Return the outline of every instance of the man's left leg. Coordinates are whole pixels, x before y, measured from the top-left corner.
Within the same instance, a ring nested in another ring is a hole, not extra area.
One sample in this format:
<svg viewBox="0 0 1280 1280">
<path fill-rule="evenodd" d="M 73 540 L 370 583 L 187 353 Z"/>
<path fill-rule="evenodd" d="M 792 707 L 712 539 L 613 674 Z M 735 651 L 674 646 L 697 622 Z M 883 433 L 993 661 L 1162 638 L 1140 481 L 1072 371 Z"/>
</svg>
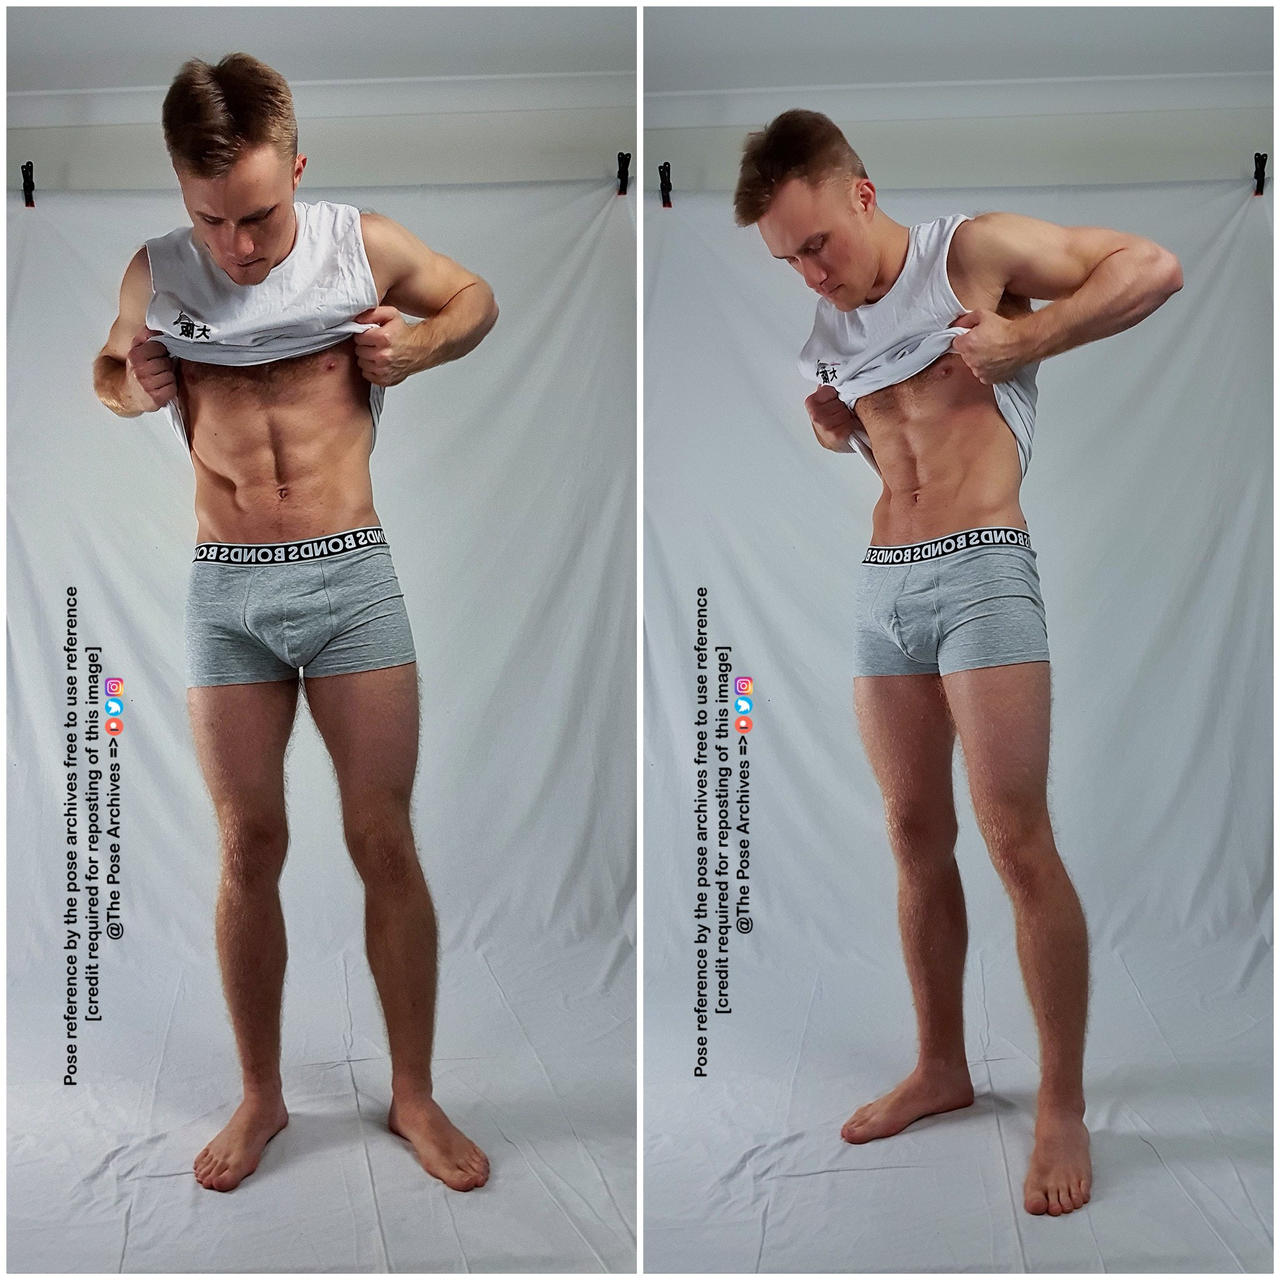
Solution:
<svg viewBox="0 0 1280 1280">
<path fill-rule="evenodd" d="M 962 745 L 976 819 L 994 865 L 1010 895 L 1015 915 L 1017 947 L 1027 992 L 1036 1017 L 1041 1051 L 1041 1073 L 1034 1147 L 1024 1188 L 1024 1206 L 1029 1213 L 1059 1215 L 1080 1207 L 1090 1199 L 1091 1167 L 1082 1078 L 1088 990 L 1088 940 L 1082 907 L 1055 846 L 1047 804 L 1050 707 L 1050 665 L 1045 660 L 957 671 L 943 676 L 944 689 Z"/>
<path fill-rule="evenodd" d="M 392 1063 L 392 1102 L 388 1119 L 389 1127 L 412 1144 L 423 1168 L 455 1190 L 468 1190 L 484 1185 L 490 1168 L 482 1151 L 453 1126 L 432 1097 L 431 1058 L 437 983 L 437 936 L 435 914 L 414 844 L 410 815 L 410 800 L 417 762 L 419 713 L 416 662 L 374 670 L 304 678 L 308 706 L 334 763 L 339 786 L 346 843 L 365 888 L 365 929 L 367 954 L 386 1020 Z"/>
</svg>

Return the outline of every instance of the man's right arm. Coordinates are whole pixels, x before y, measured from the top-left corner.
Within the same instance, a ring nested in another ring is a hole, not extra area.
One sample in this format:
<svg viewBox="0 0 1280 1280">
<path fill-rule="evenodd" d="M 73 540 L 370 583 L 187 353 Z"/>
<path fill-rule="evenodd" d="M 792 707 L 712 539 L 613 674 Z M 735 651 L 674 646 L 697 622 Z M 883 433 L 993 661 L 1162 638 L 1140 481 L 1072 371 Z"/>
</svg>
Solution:
<svg viewBox="0 0 1280 1280">
<path fill-rule="evenodd" d="M 834 386 L 823 384 L 805 400 L 805 406 L 818 441 L 826 449 L 837 452 L 854 453 L 856 448 L 849 442 L 853 429 L 859 423 L 856 415 L 840 400 L 838 392 Z"/>
<path fill-rule="evenodd" d="M 96 358 L 93 367 L 94 390 L 101 402 L 119 417 L 133 417 L 159 408 L 176 394 L 176 380 L 171 359 L 162 344 L 150 340 L 145 320 L 152 289 L 147 253 L 144 246 L 138 250 L 126 269 L 120 291 L 119 313 L 111 327 L 107 341 Z"/>
</svg>

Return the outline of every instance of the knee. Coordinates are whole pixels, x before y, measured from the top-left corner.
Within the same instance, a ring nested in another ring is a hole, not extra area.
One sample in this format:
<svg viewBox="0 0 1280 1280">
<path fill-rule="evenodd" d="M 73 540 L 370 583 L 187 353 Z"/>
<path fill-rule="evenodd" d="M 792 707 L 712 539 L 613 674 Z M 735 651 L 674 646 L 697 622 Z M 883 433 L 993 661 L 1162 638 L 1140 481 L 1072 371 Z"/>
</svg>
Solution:
<svg viewBox="0 0 1280 1280">
<path fill-rule="evenodd" d="M 236 813 L 224 815 L 220 822 L 220 841 L 223 878 L 239 888 L 252 890 L 277 884 L 285 861 L 288 844 L 288 832 L 285 817 Z"/>
<path fill-rule="evenodd" d="M 979 825 L 993 865 L 1007 889 L 1015 897 L 1033 896 L 1043 883 L 1045 875 L 1059 865 L 1048 811 L 1039 805 L 999 805 L 986 807 L 979 816 Z"/>
<path fill-rule="evenodd" d="M 407 816 L 385 814 L 347 823 L 345 827 L 346 843 L 357 871 L 366 888 L 395 892 L 409 890 L 423 878 Z"/>
<path fill-rule="evenodd" d="M 929 809 L 921 805 L 888 805 L 886 809 L 886 828 L 895 858 L 903 870 L 929 870 L 945 864 L 953 857 L 958 833 L 958 824 L 954 810 Z"/>
</svg>

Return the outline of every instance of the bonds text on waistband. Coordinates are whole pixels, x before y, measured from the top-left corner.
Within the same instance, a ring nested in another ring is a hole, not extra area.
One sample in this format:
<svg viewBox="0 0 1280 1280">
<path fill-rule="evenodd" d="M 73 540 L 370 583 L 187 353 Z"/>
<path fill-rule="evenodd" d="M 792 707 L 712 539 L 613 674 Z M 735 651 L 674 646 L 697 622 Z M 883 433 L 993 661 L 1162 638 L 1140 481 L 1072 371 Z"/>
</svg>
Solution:
<svg viewBox="0 0 1280 1280">
<path fill-rule="evenodd" d="M 283 543 L 238 544 L 215 542 L 205 542 L 196 544 L 194 560 L 244 564 L 301 562 L 333 556 L 364 547 L 387 544 L 385 532 L 379 525 L 331 534 L 316 538 Z"/>
<path fill-rule="evenodd" d="M 962 531 L 923 542 L 898 546 L 869 546 L 863 560 L 863 564 L 901 564 L 925 561 L 970 548 L 1005 545 L 1031 549 L 1028 531 L 1012 527 L 986 527 Z"/>
</svg>

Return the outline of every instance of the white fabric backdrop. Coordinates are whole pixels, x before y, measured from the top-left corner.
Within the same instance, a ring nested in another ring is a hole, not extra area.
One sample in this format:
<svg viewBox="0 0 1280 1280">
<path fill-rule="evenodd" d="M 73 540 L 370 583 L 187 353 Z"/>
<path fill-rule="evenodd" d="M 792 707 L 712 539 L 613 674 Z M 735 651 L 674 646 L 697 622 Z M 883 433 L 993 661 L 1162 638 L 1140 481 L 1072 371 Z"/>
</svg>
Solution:
<svg viewBox="0 0 1280 1280">
<path fill-rule="evenodd" d="M 493 1162 L 489 1186 L 467 1196 L 447 1191 L 418 1168 L 409 1147 L 384 1128 L 390 1085 L 384 1026 L 363 949 L 361 888 L 343 845 L 333 769 L 302 701 L 286 765 L 291 844 L 281 888 L 290 937 L 282 1054 L 291 1125 L 268 1146 L 259 1170 L 228 1196 L 202 1190 L 189 1166 L 238 1101 L 239 1074 L 217 974 L 212 924 L 218 865 L 215 823 L 194 756 L 185 708 L 181 608 L 195 530 L 191 463 L 161 414 L 117 420 L 93 397 L 90 368 L 114 315 L 121 273 L 138 243 L 185 220 L 177 193 L 40 194 L 34 211 L 9 201 L 9 1268 L 20 1271 L 629 1270 L 634 1267 L 634 511 L 635 219 L 606 183 L 467 188 L 300 189 L 300 198 L 341 200 L 384 212 L 491 281 L 502 311 L 496 329 L 470 357 L 389 388 L 371 462 L 376 496 L 414 629 L 423 702 L 414 831 L 442 926 L 436 1095 Z M 78 1086 L 64 1087 L 62 663 L 65 588 L 78 588 L 81 644 L 101 644 L 108 674 L 123 676 L 123 940 L 103 943 L 102 1021 L 81 1029 Z"/>
<path fill-rule="evenodd" d="M 794 358 L 812 323 L 813 295 L 732 216 L 728 194 L 675 194 L 673 209 L 645 206 L 646 1137 L 645 1268 L 652 1271 L 1271 1270 L 1271 612 L 1272 201 L 1239 182 L 1132 187 L 879 192 L 887 214 L 904 225 L 960 210 L 1009 209 L 1067 225 L 1103 225 L 1153 237 L 1181 257 L 1185 288 L 1139 327 L 1043 362 L 1035 448 L 1022 493 L 1047 607 L 1054 690 L 1050 798 L 1058 844 L 1089 919 L 1093 976 L 1085 1080 L 1094 1167 L 1093 1202 L 1066 1218 L 1031 1218 L 1021 1206 L 1038 1080 L 1038 1045 L 1014 950 L 1012 911 L 975 826 L 958 748 L 956 790 L 970 938 L 966 978 L 967 1044 L 978 1100 L 969 1111 L 922 1120 L 897 1137 L 857 1147 L 839 1141 L 843 1119 L 897 1082 L 915 1064 L 915 1023 L 897 928 L 896 879 L 880 798 L 853 721 L 850 668 L 852 573 L 867 544 L 879 481 L 861 458 L 824 452 L 811 435 Z M 694 1078 L 694 694 L 695 592 L 708 588 L 711 644 L 732 644 L 734 673 L 756 679 L 750 777 L 752 933 L 730 935 L 732 1014 L 710 1017 L 708 1078 Z"/>
</svg>

